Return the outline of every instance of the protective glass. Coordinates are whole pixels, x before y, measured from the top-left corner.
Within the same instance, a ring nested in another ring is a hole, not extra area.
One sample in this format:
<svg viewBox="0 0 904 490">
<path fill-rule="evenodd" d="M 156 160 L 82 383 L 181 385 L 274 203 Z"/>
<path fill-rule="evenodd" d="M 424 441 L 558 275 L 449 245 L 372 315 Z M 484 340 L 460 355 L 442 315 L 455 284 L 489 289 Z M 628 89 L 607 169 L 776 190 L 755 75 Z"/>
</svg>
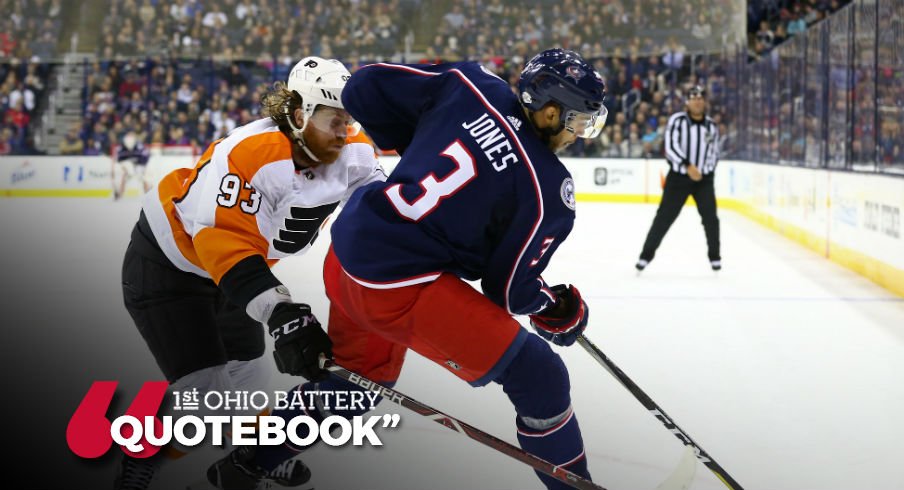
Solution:
<svg viewBox="0 0 904 490">
<path fill-rule="evenodd" d="M 606 122 L 608 112 L 605 106 L 601 106 L 600 110 L 596 113 L 591 114 L 579 112 L 572 110 L 567 111 L 564 124 L 566 129 L 573 133 L 578 137 L 590 139 L 598 136 L 604 127 Z"/>
<path fill-rule="evenodd" d="M 360 124 L 355 121 L 347 111 L 341 109 L 323 106 L 318 106 L 314 113 L 308 120 L 308 124 L 325 133 L 337 135 L 343 135 L 347 137 L 355 136 L 359 133 L 361 128 Z"/>
</svg>

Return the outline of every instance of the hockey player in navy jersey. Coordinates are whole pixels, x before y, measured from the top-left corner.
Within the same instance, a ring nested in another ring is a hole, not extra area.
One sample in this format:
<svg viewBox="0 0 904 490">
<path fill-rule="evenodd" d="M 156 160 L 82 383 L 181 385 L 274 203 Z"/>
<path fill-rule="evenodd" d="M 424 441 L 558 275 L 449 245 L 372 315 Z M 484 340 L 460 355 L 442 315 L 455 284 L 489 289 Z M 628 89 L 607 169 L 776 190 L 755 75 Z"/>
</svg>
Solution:
<svg viewBox="0 0 904 490">
<path fill-rule="evenodd" d="M 124 135 L 121 146 L 116 147 L 115 161 L 112 174 L 113 182 L 113 199 L 118 200 L 124 195 L 126 186 L 129 179 L 136 177 L 142 188 L 142 192 L 147 192 L 152 186 L 145 176 L 147 167 L 150 157 L 150 150 L 138 138 L 134 132 L 130 131 Z"/>
<path fill-rule="evenodd" d="M 324 281 L 331 304 L 328 330 L 336 363 L 388 386 L 397 381 L 407 349 L 414 350 L 475 387 L 498 382 L 515 406 L 518 439 L 523 449 L 583 477 L 590 478 L 578 421 L 571 407 L 569 377 L 564 363 L 543 339 L 562 346 L 571 345 L 587 326 L 588 308 L 576 286 L 549 286 L 540 275 L 573 227 L 575 202 L 573 178 L 555 154 L 579 137 L 596 138 L 605 123 L 605 84 L 593 67 L 572 51 L 553 49 L 542 52 L 524 66 L 516 96 L 507 83 L 473 62 L 430 65 L 373 64 L 354 73 L 342 94 L 343 105 L 382 150 L 396 149 L 402 157 L 386 182 L 375 182 L 356 190 L 332 227 L 333 242 L 324 267 Z M 220 488 L 253 488 L 257 476 L 303 449 L 286 446 L 238 449 L 209 469 L 208 478 Z M 322 373 L 297 390 L 354 389 Z M 328 414 L 311 406 L 308 411 L 277 410 L 273 413 L 288 418 L 305 414 L 321 420 Z M 537 473 L 547 489 L 568 488 L 564 482 Z M 514 315 L 528 315 L 537 337 L 523 328 Z M 308 362 L 315 366 L 318 353 L 307 349 Z M 333 410 L 329 414 L 351 416 L 361 412 Z M 465 282 L 480 280 L 480 292 Z"/>
</svg>

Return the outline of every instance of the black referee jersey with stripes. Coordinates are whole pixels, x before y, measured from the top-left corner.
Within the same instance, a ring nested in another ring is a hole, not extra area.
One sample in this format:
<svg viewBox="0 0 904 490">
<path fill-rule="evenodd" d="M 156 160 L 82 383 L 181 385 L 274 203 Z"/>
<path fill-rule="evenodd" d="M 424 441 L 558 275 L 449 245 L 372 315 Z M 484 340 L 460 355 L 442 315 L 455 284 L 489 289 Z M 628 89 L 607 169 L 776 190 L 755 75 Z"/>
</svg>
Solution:
<svg viewBox="0 0 904 490">
<path fill-rule="evenodd" d="M 687 174 L 687 164 L 694 164 L 704 176 L 714 172 L 719 156 L 719 149 L 718 145 L 719 137 L 717 124 L 708 116 L 699 121 L 693 120 L 686 111 L 682 111 L 672 115 L 668 122 L 665 135 L 665 155 L 671 166 L 671 170 L 682 174 Z"/>
</svg>

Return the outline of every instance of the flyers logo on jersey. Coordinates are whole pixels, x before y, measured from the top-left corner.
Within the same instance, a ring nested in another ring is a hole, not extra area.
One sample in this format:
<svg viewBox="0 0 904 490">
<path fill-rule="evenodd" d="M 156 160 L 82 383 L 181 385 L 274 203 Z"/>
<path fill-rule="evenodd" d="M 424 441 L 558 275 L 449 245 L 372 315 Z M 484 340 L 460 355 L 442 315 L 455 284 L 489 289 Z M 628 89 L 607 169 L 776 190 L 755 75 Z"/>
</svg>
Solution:
<svg viewBox="0 0 904 490">
<path fill-rule="evenodd" d="M 335 202 L 311 208 L 297 207 L 290 207 L 290 217 L 285 218 L 284 227 L 279 229 L 277 237 L 272 240 L 274 249 L 285 254 L 295 254 L 314 242 L 319 232 L 320 226 L 329 215 L 335 210 L 339 203 Z"/>
</svg>

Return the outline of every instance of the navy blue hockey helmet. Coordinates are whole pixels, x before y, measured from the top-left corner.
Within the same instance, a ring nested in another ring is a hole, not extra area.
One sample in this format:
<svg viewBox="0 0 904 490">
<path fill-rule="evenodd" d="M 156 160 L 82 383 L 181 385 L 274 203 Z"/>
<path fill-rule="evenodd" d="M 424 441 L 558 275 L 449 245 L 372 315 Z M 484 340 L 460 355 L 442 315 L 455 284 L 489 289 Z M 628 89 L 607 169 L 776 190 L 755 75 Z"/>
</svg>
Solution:
<svg viewBox="0 0 904 490">
<path fill-rule="evenodd" d="M 603 104 L 606 94 L 605 84 L 597 71 L 576 52 L 559 48 L 542 51 L 529 61 L 521 73 L 518 86 L 521 104 L 531 111 L 537 111 L 551 101 L 561 106 L 561 119 L 563 127 L 583 138 L 592 138 L 597 137 L 605 124 L 608 111 Z"/>
</svg>

